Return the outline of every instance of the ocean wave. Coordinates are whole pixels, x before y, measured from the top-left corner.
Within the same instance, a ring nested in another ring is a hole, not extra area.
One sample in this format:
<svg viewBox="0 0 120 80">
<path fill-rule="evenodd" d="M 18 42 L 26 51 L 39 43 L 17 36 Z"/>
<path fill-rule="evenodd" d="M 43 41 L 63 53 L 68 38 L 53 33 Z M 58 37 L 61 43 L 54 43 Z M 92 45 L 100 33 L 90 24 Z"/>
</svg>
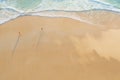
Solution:
<svg viewBox="0 0 120 80">
<path fill-rule="evenodd" d="M 70 13 L 69 14 L 63 13 L 65 14 L 61 13 L 62 14 L 55 13 L 55 11 L 61 11 L 66 12 L 64 11 L 73 12 L 78 12 L 83 11 L 96 9 L 101 10 L 107 10 L 111 11 L 120 12 L 120 9 L 116 7 L 113 5 L 103 2 L 101 1 L 103 0 L 33 0 L 35 1 L 31 0 L 20 0 L 22 1 L 18 0 L 0 0 L 0 24 L 4 23 L 5 22 L 15 18 L 19 16 L 23 16 L 27 15 L 36 16 L 34 15 L 41 16 L 58 17 L 65 17 L 72 18 L 78 20 L 85 21 L 85 20 L 78 18 L 79 17 L 74 14 L 74 15 Z M 45 14 L 43 14 L 43 11 L 47 11 L 47 13 Z M 51 12 L 52 10 L 52 13 L 49 13 Z M 50 12 L 48 12 L 49 10 Z M 32 13 L 34 14 L 31 14 Z"/>
<path fill-rule="evenodd" d="M 12 9 L 7 8 L 5 9 L 0 9 L 0 24 L 4 23 L 19 16 L 20 16 L 19 12 L 15 11 Z"/>
</svg>

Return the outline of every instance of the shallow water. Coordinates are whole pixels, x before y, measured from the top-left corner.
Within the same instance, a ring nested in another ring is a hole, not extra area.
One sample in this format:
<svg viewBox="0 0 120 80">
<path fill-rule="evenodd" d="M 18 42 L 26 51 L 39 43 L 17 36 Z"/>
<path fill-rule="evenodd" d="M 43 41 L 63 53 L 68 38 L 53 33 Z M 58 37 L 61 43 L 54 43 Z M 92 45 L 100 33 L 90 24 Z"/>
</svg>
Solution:
<svg viewBox="0 0 120 80">
<path fill-rule="evenodd" d="M 107 2 L 119 8 L 120 8 L 120 0 L 104 0 Z"/>
<path fill-rule="evenodd" d="M 119 2 L 119 0 L 0 0 L 0 15 L 3 15 L 1 16 L 0 17 L 0 24 L 5 23 L 5 22 L 15 18 L 22 15 L 22 16 L 28 14 L 32 12 L 38 12 L 36 13 L 43 11 L 66 11 L 75 12 L 90 10 L 106 10 L 116 12 L 120 12 L 119 5 L 120 0 Z M 56 14 L 52 15 L 55 16 L 56 16 Z M 42 15 L 38 15 L 36 16 L 40 16 Z M 67 17 L 71 18 L 68 16 L 67 16 Z M 116 4 L 117 3 L 119 4 Z"/>
<path fill-rule="evenodd" d="M 12 6 L 18 9 L 25 10 L 30 9 L 31 7 L 31 9 L 35 7 L 42 2 L 40 1 L 42 0 L 8 0 L 6 1 L 7 5 L 8 5 Z"/>
<path fill-rule="evenodd" d="M 120 0 L 94 0 L 97 1 L 104 2 L 111 5 L 112 6 L 119 8 L 120 8 Z"/>
<path fill-rule="evenodd" d="M 4 7 L 12 7 L 19 10 L 25 11 L 31 9 L 33 11 L 34 11 L 36 7 L 38 11 L 38 9 L 41 10 L 62 10 L 77 11 L 85 10 L 96 9 L 107 9 L 111 8 L 112 6 L 110 7 L 111 3 L 113 6 L 118 4 L 115 4 L 120 2 L 120 1 L 116 0 L 104 0 L 104 1 L 102 0 L 0 0 L 1 3 L 7 5 Z M 108 8 L 108 5 L 103 4 L 101 3 L 105 1 L 106 2 L 109 2 L 110 4 Z M 94 2 L 97 1 L 99 2 Z"/>
</svg>

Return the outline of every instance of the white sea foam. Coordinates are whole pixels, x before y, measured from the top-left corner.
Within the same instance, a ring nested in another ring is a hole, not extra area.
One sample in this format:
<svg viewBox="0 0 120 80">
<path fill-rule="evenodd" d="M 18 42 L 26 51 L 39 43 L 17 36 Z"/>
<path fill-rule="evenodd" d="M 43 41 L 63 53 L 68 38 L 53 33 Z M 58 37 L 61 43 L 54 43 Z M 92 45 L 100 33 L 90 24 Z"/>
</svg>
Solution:
<svg viewBox="0 0 120 80">
<path fill-rule="evenodd" d="M 1 10 L 0 11 L 0 24 L 4 23 L 19 16 L 21 15 L 17 13 L 18 12 L 7 10 L 9 9 L 3 9 Z"/>
<path fill-rule="evenodd" d="M 109 5 L 109 6 L 105 4 L 99 3 L 92 0 L 65 0 L 61 2 L 58 3 L 54 2 L 50 1 L 52 0 L 47 0 L 46 2 L 45 0 L 41 2 L 42 3 L 38 5 L 40 6 L 35 7 L 37 8 L 32 11 L 36 11 L 37 13 L 37 11 L 52 10 L 57 10 L 72 11 L 81 11 L 95 9 L 102 9 L 111 10 L 111 9 L 115 11 L 116 11 L 116 9 L 117 8 L 113 8 L 115 7 Z M 117 10 L 117 11 L 120 11 L 120 10 Z"/>
</svg>

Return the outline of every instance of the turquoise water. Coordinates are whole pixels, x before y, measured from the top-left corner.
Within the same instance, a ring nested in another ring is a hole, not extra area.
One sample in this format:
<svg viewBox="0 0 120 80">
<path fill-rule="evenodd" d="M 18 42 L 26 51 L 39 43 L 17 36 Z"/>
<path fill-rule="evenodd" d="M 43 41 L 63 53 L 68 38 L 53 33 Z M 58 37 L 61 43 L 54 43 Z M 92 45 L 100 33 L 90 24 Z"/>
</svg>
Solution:
<svg viewBox="0 0 120 80">
<path fill-rule="evenodd" d="M 119 12 L 120 14 L 120 0 L 0 0 L 0 24 L 5 22 L 6 21 L 13 19 L 19 16 L 24 15 L 35 12 L 39 12 L 38 13 L 42 11 L 69 11 L 76 12 L 90 10 L 106 10 L 110 11 Z"/>
<path fill-rule="evenodd" d="M 94 0 L 92 1 L 97 1 L 103 3 L 101 2 L 106 3 L 117 8 L 120 8 L 120 0 Z"/>
<path fill-rule="evenodd" d="M 17 9 L 19 10 L 23 10 L 23 11 L 31 9 L 34 9 L 39 6 L 39 9 L 44 10 L 48 10 L 52 9 L 59 10 L 65 10 L 69 8 L 69 11 L 71 8 L 71 11 L 74 10 L 76 11 L 77 9 L 77 11 L 86 9 L 87 8 L 91 9 L 96 8 L 104 8 L 108 7 L 106 5 L 102 5 L 99 3 L 93 3 L 93 1 L 104 2 L 110 3 L 110 5 L 120 8 L 120 0 L 0 0 L 1 3 L 3 3 L 3 2 L 7 5 Z"/>
<path fill-rule="evenodd" d="M 104 0 L 104 1 L 109 3 L 114 6 L 120 8 L 120 0 Z"/>
<path fill-rule="evenodd" d="M 41 0 L 7 0 L 6 3 L 11 6 L 16 8 L 19 9 L 25 10 L 34 8 L 41 3 Z"/>
</svg>

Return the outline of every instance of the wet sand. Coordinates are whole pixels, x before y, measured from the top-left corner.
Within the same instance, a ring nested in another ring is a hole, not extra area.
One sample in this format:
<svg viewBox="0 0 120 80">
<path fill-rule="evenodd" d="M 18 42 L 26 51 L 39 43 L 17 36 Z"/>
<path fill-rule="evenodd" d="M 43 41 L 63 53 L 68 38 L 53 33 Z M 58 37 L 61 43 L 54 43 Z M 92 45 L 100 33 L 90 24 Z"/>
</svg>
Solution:
<svg viewBox="0 0 120 80">
<path fill-rule="evenodd" d="M 107 28 L 110 26 L 115 24 L 115 25 L 119 26 L 118 19 L 116 21 L 114 20 L 115 23 L 104 23 L 102 27 L 106 26 L 107 29 L 100 28 L 100 26 L 90 24 L 67 18 L 51 18 L 45 17 L 29 16 L 25 16 L 11 21 L 0 26 L 0 80 L 120 80 L 120 53 L 119 55 L 120 49 L 119 50 L 120 44 L 120 31 L 119 29 L 111 28 Z"/>
</svg>

